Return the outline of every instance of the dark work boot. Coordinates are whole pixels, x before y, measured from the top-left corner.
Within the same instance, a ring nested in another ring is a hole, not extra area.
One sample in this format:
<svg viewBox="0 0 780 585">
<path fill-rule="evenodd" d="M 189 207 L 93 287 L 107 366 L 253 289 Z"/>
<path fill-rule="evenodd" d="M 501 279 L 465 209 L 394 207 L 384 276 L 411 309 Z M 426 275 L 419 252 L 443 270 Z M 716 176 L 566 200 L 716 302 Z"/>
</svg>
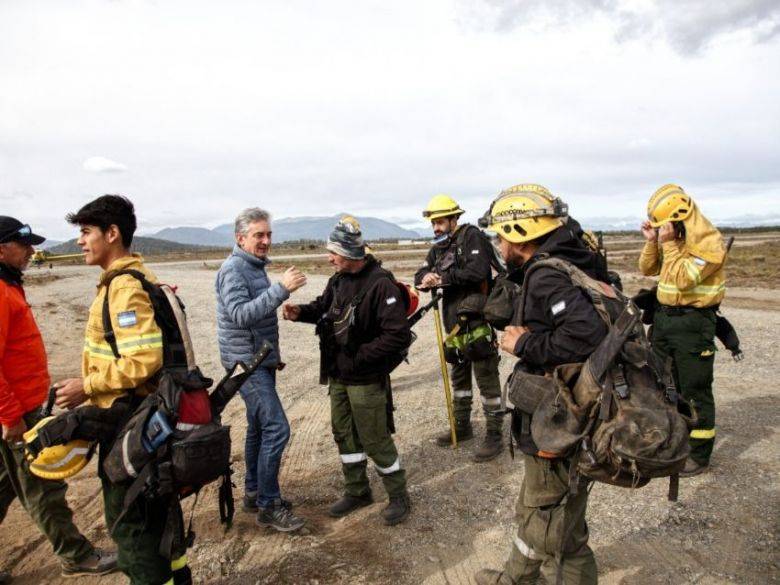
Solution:
<svg viewBox="0 0 780 585">
<path fill-rule="evenodd" d="M 4 571 L 0 571 L 0 585 L 5 585 L 11 582 L 12 578 L 10 573 Z"/>
<path fill-rule="evenodd" d="M 265 508 L 259 508 L 256 519 L 257 524 L 270 527 L 280 532 L 290 532 L 298 530 L 304 526 L 305 520 L 296 516 L 287 508 L 282 503 L 281 499 L 276 499 L 271 505 Z"/>
<path fill-rule="evenodd" d="M 456 424 L 456 436 L 458 443 L 467 441 L 473 438 L 473 431 L 471 425 L 468 423 L 464 425 Z M 447 431 L 437 436 L 436 441 L 437 445 L 444 447 L 448 447 L 451 446 L 451 433 L 449 429 Z"/>
<path fill-rule="evenodd" d="M 679 477 L 690 477 L 704 473 L 709 470 L 709 465 L 707 464 L 698 463 L 689 457 L 686 461 L 683 470 L 679 472 Z"/>
<path fill-rule="evenodd" d="M 503 450 L 504 447 L 502 433 L 498 431 L 488 431 L 483 442 L 475 452 L 473 458 L 475 462 L 486 462 L 496 458 Z"/>
<path fill-rule="evenodd" d="M 382 512 L 382 516 L 386 525 L 390 526 L 398 524 L 406 519 L 410 511 L 410 501 L 408 493 L 403 493 L 405 494 L 390 497 L 389 502 Z"/>
<path fill-rule="evenodd" d="M 358 509 L 369 505 L 373 503 L 372 493 L 370 491 L 365 494 L 357 496 L 346 494 L 329 507 L 329 515 L 332 517 L 339 518 L 345 516 Z"/>
<path fill-rule="evenodd" d="M 70 578 L 79 576 L 98 575 L 104 575 L 113 572 L 117 570 L 117 552 L 97 548 L 81 562 L 61 562 L 61 575 L 66 578 Z"/>
</svg>

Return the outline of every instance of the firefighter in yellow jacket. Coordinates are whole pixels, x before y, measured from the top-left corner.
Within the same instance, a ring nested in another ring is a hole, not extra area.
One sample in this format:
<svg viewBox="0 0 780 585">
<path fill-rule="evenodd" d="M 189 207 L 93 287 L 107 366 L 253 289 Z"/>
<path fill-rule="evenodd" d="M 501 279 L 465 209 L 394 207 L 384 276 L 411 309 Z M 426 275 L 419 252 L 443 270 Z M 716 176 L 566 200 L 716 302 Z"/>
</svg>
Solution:
<svg viewBox="0 0 780 585">
<path fill-rule="evenodd" d="M 97 294 L 90 308 L 82 356 L 82 376 L 58 382 L 56 405 L 65 408 L 74 408 L 85 402 L 106 409 L 117 399 L 136 401 L 156 389 L 151 380 L 163 365 L 163 344 L 162 333 L 156 322 L 150 298 L 138 280 L 126 274 L 113 278 L 107 291 L 105 284 L 111 274 L 120 270 L 137 270 L 151 282 L 157 282 L 156 276 L 145 267 L 140 256 L 128 251 L 137 225 L 133 205 L 127 198 L 116 195 L 105 195 L 87 204 L 76 213 L 68 216 L 69 222 L 80 227 L 79 245 L 85 253 L 87 264 L 100 266 L 103 270 L 97 289 Z M 116 524 L 112 536 L 117 543 L 119 568 L 130 578 L 131 583 L 149 585 L 191 583 L 191 578 L 184 555 L 169 561 L 158 553 L 167 515 L 168 503 L 162 499 L 150 501 L 140 497 L 117 522 L 122 511 L 127 485 L 110 483 L 102 470 L 102 462 L 110 448 L 110 444 L 100 446 L 99 473 L 103 487 L 106 523 L 109 530 Z M 119 357 L 115 356 L 105 337 L 102 312 L 106 294 Z"/>
<path fill-rule="evenodd" d="M 680 186 L 669 184 L 658 189 L 650 199 L 647 210 L 648 219 L 640 226 L 646 242 L 639 259 L 639 269 L 645 276 L 659 276 L 657 292 L 658 308 L 655 312 L 652 340 L 655 351 L 664 360 L 671 358 L 675 380 L 679 391 L 696 409 L 698 423 L 690 435 L 691 453 L 681 476 L 696 475 L 707 470 L 713 448 L 715 435 L 715 406 L 712 388 L 715 345 L 716 312 L 725 295 L 724 267 L 726 251 L 721 234 L 704 216 L 688 194 Z"/>
</svg>

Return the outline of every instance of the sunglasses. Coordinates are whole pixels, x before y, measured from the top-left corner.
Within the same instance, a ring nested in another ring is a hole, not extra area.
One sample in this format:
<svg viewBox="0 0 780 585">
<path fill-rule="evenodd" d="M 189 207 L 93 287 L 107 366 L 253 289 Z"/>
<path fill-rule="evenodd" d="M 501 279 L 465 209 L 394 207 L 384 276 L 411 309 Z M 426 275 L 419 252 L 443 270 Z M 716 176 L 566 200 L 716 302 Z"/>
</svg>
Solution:
<svg viewBox="0 0 780 585">
<path fill-rule="evenodd" d="M 19 237 L 25 237 L 29 236 L 33 233 L 29 224 L 25 224 L 17 229 L 0 237 L 0 243 L 6 243 L 14 240 Z"/>
</svg>

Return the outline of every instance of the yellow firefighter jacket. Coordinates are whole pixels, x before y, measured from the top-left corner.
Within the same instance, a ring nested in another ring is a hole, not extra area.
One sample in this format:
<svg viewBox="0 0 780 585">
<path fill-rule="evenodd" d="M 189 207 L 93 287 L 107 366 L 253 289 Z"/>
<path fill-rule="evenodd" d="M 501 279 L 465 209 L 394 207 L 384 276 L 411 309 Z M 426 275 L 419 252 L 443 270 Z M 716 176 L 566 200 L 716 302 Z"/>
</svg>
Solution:
<svg viewBox="0 0 780 585">
<path fill-rule="evenodd" d="M 136 389 L 136 394 L 143 396 L 155 390 L 149 380 L 163 366 L 163 346 L 162 333 L 155 320 L 151 300 L 139 281 L 131 276 L 123 275 L 117 277 L 110 283 L 109 304 L 111 321 L 116 338 L 117 347 L 121 357 L 117 359 L 105 339 L 102 318 L 103 302 L 107 291 L 105 284 L 107 278 L 114 270 L 133 269 L 143 273 L 150 282 L 157 283 L 157 277 L 146 268 L 140 255 L 134 254 L 114 261 L 101 276 L 96 296 L 90 308 L 82 357 L 82 373 L 84 380 L 84 390 L 92 404 L 104 408 L 109 407 L 116 398 L 125 394 L 130 389 Z"/>
<path fill-rule="evenodd" d="M 726 253 L 720 232 L 694 207 L 690 215 L 684 222 L 686 230 L 685 240 L 676 239 L 662 244 L 647 241 L 639 257 L 639 270 L 646 276 L 659 276 L 657 299 L 662 305 L 704 308 L 720 304 L 725 295 L 725 273 L 724 268 Z"/>
</svg>

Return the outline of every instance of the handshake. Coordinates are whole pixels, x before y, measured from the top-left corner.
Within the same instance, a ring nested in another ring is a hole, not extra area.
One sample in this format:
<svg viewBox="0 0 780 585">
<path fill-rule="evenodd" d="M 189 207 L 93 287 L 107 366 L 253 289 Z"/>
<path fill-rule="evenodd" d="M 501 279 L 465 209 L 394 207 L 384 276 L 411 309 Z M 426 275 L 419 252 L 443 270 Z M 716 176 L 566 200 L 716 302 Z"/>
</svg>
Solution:
<svg viewBox="0 0 780 585">
<path fill-rule="evenodd" d="M 306 284 L 306 276 L 300 270 L 291 265 L 283 274 L 281 280 L 281 284 L 291 293 L 302 287 Z M 283 319 L 292 321 L 296 321 L 300 314 L 300 306 L 289 303 L 285 303 L 282 308 L 283 314 Z"/>
</svg>

